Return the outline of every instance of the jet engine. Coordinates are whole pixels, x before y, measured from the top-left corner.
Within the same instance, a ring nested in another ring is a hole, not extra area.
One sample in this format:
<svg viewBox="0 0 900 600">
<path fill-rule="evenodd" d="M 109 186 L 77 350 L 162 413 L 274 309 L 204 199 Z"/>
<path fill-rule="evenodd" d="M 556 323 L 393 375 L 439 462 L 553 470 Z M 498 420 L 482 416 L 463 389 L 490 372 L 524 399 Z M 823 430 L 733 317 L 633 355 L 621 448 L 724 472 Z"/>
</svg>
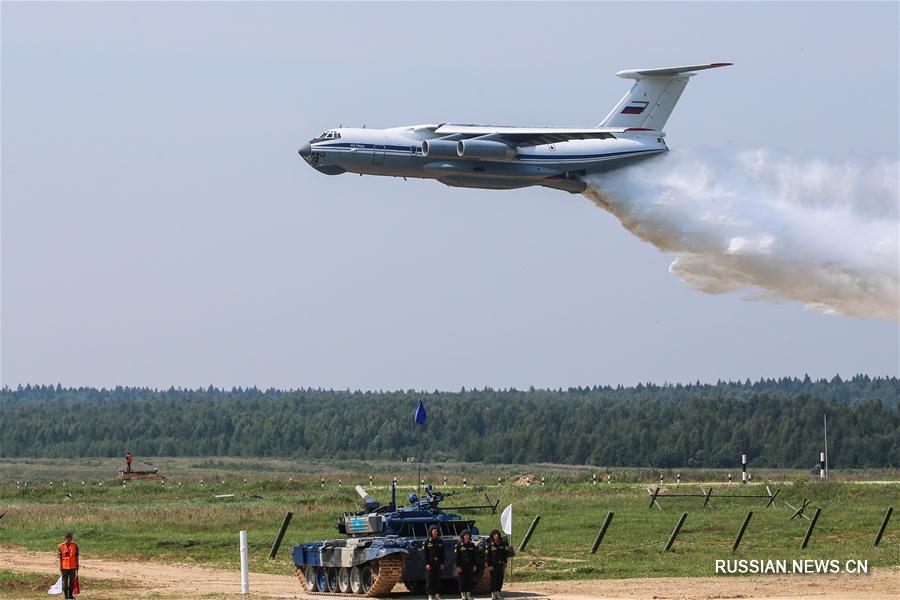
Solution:
<svg viewBox="0 0 900 600">
<path fill-rule="evenodd" d="M 436 139 L 432 140 L 426 140 L 422 142 L 423 156 L 431 158 L 458 158 L 456 142 L 447 140 Z"/>
<path fill-rule="evenodd" d="M 470 139 L 460 140 L 456 145 L 456 150 L 459 157 L 475 159 L 508 159 L 515 158 L 517 154 L 516 149 L 501 142 L 488 140 Z"/>
</svg>

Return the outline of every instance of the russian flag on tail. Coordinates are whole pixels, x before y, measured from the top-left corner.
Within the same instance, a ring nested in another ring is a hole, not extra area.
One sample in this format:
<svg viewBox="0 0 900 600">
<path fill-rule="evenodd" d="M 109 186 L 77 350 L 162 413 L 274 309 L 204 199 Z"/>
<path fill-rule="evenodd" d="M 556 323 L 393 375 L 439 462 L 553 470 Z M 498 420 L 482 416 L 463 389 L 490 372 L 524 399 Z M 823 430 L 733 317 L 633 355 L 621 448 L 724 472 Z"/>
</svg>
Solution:
<svg viewBox="0 0 900 600">
<path fill-rule="evenodd" d="M 630 101 L 626 106 L 621 112 L 620 114 L 641 114 L 646 108 L 649 104 L 649 102 L 639 101 Z"/>
</svg>

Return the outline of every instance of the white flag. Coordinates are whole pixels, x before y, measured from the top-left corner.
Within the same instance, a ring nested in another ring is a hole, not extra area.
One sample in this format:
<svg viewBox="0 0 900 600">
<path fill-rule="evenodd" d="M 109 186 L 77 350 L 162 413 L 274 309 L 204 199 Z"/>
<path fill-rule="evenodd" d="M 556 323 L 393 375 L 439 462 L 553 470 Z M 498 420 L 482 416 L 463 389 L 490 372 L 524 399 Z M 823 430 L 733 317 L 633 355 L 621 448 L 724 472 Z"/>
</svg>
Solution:
<svg viewBox="0 0 900 600">
<path fill-rule="evenodd" d="M 56 583 L 48 590 L 48 594 L 54 595 L 63 593 L 62 586 L 62 577 L 60 576 Z"/>
<path fill-rule="evenodd" d="M 500 520 L 501 524 L 501 528 L 505 534 L 510 535 L 512 534 L 512 504 L 510 504 L 502 512 Z"/>
</svg>

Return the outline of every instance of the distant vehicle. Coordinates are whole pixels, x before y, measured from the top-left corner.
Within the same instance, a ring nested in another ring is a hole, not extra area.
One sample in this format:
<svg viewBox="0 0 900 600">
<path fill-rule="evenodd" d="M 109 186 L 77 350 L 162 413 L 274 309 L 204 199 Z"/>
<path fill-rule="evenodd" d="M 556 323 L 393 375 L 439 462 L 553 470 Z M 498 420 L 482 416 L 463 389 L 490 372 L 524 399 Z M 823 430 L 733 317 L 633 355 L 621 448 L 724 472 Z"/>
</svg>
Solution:
<svg viewBox="0 0 900 600">
<path fill-rule="evenodd" d="M 512 189 L 538 185 L 579 194 L 586 189 L 584 175 L 617 169 L 667 151 L 663 128 L 691 76 L 697 71 L 727 66 L 733 63 L 711 63 L 667 68 L 625 70 L 617 73 L 619 77 L 636 80 L 632 88 L 597 127 L 585 129 L 548 127 L 523 127 L 444 124 L 424 124 L 383 129 L 345 128 L 329 129 L 300 147 L 299 153 L 310 166 L 325 174 L 335 175 L 347 172 L 370 175 L 435 179 L 449 186 L 494 189 Z"/>
<path fill-rule="evenodd" d="M 396 488 L 392 486 L 392 501 L 383 507 L 360 486 L 355 487 L 364 502 L 364 511 L 344 513 L 337 521 L 337 530 L 348 537 L 301 544 L 294 547 L 292 559 L 298 576 L 308 593 L 352 594 L 373 597 L 389 593 L 397 583 L 402 583 L 412 592 L 423 593 L 426 574 L 422 549 L 431 526 L 437 526 L 444 541 L 445 557 L 444 579 L 449 588 L 455 585 L 455 551 L 459 536 L 466 529 L 472 534 L 472 541 L 484 550 L 490 542 L 488 536 L 480 535 L 474 521 L 442 510 L 439 505 L 444 499 L 443 495 L 426 485 L 424 499 L 410 493 L 408 508 L 396 505 Z M 483 571 L 478 574 L 477 592 L 488 591 L 489 578 Z M 461 507 L 457 509 L 489 509 L 495 511 L 499 502 L 492 504 Z"/>
</svg>

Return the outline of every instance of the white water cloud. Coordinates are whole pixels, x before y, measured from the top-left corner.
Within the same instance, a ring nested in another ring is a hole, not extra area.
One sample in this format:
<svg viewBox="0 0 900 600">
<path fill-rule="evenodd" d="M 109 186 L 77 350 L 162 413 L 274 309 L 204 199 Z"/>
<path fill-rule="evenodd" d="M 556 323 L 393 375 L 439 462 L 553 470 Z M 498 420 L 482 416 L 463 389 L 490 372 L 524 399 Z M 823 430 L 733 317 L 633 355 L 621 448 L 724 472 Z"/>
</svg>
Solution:
<svg viewBox="0 0 900 600">
<path fill-rule="evenodd" d="M 856 317 L 900 320 L 900 203 L 898 162 L 882 161 L 871 164 L 834 164 L 823 161 L 798 161 L 760 150 L 733 154 L 675 151 L 622 170 L 587 177 L 587 197 L 616 216 L 629 231 L 662 250 L 677 255 L 668 270 L 702 292 L 719 293 L 748 290 L 747 298 L 802 302 L 807 309 Z"/>
</svg>

